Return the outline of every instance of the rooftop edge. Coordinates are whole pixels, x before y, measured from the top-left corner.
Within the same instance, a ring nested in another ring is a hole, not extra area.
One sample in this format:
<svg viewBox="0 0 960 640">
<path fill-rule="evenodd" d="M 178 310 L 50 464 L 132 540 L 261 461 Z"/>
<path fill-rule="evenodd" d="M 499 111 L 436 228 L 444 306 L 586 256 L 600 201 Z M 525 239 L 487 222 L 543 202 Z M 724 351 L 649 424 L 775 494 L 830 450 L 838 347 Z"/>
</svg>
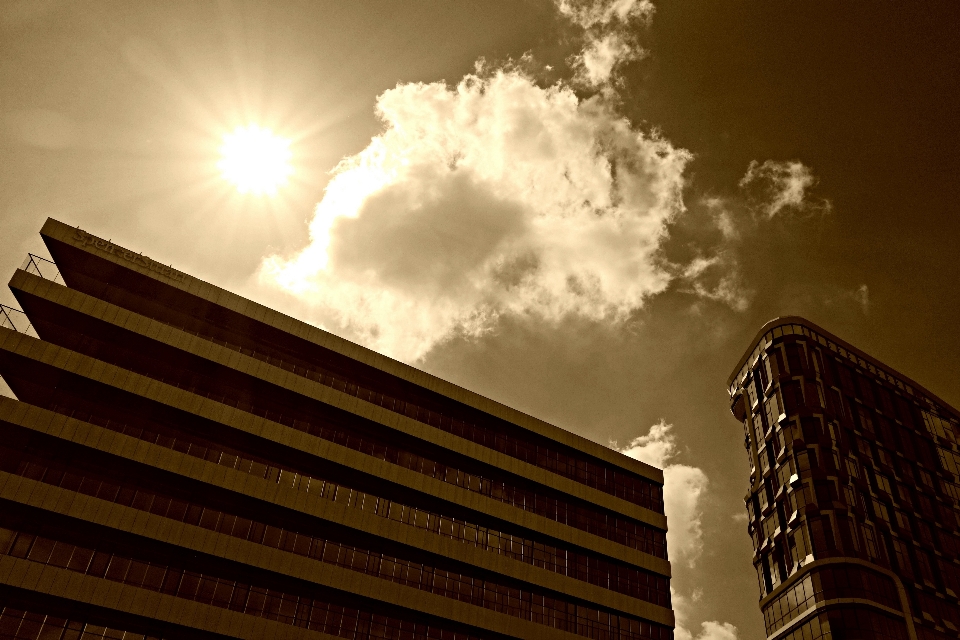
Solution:
<svg viewBox="0 0 960 640">
<path fill-rule="evenodd" d="M 662 470 L 572 432 L 515 409 L 303 321 L 185 273 L 81 229 L 48 217 L 40 231 L 40 235 L 66 244 L 74 233 L 80 232 L 71 245 L 95 256 L 155 279 L 165 284 L 270 325 L 414 384 L 445 396 L 567 446 L 577 449 L 598 459 L 662 485 L 664 481 Z M 250 312 L 239 311 L 248 305 L 254 305 Z"/>
<path fill-rule="evenodd" d="M 821 334 L 826 338 L 835 342 L 840 346 L 862 358 L 867 362 L 910 385 L 927 397 L 935 401 L 960 419 L 960 412 L 948 403 L 922 385 L 888 365 L 882 362 L 815 323 L 800 316 L 779 316 L 764 324 L 752 340 L 727 380 L 727 389 L 731 386 L 755 348 L 765 334 L 779 326 L 794 324 L 801 325 Z"/>
</svg>

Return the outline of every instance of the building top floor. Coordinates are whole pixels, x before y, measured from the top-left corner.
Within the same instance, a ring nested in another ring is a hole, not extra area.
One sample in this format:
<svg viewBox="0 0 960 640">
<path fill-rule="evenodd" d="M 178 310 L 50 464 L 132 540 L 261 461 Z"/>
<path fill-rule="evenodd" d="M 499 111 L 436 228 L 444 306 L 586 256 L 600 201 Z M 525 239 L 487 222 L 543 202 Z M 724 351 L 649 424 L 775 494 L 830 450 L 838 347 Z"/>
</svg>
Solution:
<svg viewBox="0 0 960 640">
<path fill-rule="evenodd" d="M 740 359 L 727 381 L 729 395 L 734 402 L 758 361 L 772 344 L 786 336 L 794 336 L 820 345 L 821 349 L 831 351 L 839 359 L 848 361 L 855 369 L 885 382 L 905 396 L 922 405 L 926 405 L 942 415 L 960 421 L 960 414 L 948 404 L 923 386 L 816 324 L 800 316 L 781 316 L 767 322 L 758 332 Z"/>
<path fill-rule="evenodd" d="M 66 285 L 107 301 L 197 334 L 203 331 L 219 332 L 211 338 L 222 344 L 233 342 L 239 350 L 272 346 L 276 349 L 265 348 L 272 360 L 287 359 L 289 368 L 320 362 L 335 375 L 339 371 L 353 383 L 382 393 L 390 389 L 403 390 L 405 397 L 416 396 L 421 406 L 440 414 L 450 412 L 475 416 L 501 435 L 530 442 L 569 458 L 564 464 L 587 466 L 587 473 L 612 473 L 662 485 L 662 471 L 608 448 L 291 317 L 196 278 L 149 257 L 50 218 L 40 232 Z"/>
</svg>

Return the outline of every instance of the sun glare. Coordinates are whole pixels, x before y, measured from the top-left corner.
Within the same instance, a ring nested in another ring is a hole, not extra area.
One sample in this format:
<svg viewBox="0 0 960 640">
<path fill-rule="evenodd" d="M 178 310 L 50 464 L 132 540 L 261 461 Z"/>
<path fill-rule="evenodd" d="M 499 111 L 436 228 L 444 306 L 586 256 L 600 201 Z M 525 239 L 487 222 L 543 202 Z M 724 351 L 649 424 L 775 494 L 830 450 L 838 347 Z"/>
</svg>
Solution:
<svg viewBox="0 0 960 640">
<path fill-rule="evenodd" d="M 253 125 L 245 127 L 239 127 L 225 136 L 221 149 L 221 159 L 218 164 L 224 178 L 236 186 L 240 193 L 266 194 L 271 195 L 286 182 L 292 172 L 291 161 L 290 140 L 279 137 L 269 130 Z"/>
</svg>

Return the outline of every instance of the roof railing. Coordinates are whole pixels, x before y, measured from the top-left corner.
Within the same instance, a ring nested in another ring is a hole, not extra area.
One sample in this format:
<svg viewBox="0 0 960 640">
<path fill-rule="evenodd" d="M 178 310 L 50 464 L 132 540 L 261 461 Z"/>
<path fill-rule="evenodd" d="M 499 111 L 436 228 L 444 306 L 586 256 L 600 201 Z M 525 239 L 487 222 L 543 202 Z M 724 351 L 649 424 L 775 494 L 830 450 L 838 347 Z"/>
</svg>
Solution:
<svg viewBox="0 0 960 640">
<path fill-rule="evenodd" d="M 35 337 L 39 337 L 36 332 L 25 313 L 18 309 L 0 303 L 0 327 L 8 328 L 21 333 Z"/>
<path fill-rule="evenodd" d="M 55 262 L 28 252 L 28 255 L 21 267 L 21 269 L 38 276 L 56 283 L 64 284 L 63 279 Z"/>
</svg>

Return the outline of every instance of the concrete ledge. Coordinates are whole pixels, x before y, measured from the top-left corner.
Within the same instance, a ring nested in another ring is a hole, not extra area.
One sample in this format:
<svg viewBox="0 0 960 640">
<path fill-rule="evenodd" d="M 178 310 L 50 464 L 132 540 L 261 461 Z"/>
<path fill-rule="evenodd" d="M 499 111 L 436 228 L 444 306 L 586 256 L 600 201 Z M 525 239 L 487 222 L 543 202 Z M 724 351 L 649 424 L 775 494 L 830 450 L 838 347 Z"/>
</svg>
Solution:
<svg viewBox="0 0 960 640">
<path fill-rule="evenodd" d="M 64 370 L 248 433 L 265 438 L 316 457 L 348 466 L 377 477 L 506 522 L 512 523 L 536 533 L 639 567 L 669 576 L 669 562 L 598 536 L 520 509 L 481 495 L 386 462 L 280 424 L 106 363 L 4 328 L 0 328 L 0 351 L 8 351 Z"/>
<path fill-rule="evenodd" d="M 346 526 L 353 529 L 454 560 L 543 589 L 561 593 L 601 608 L 671 626 L 674 622 L 673 612 L 669 609 L 434 534 L 304 492 L 281 489 L 277 484 L 39 408 L 27 405 L 25 413 L 16 411 L 22 403 L 0 397 L 0 419 L 27 428 L 256 499 Z M 0 471 L 0 497 L 222 557 L 340 589 L 356 576 L 426 595 L 430 594 L 300 556 L 55 487 Z M 322 577 L 331 573 L 344 572 L 329 584 Z M 264 557 L 275 557 L 270 567 L 259 564 Z M 313 573 L 303 573 L 310 566 Z"/>
</svg>

